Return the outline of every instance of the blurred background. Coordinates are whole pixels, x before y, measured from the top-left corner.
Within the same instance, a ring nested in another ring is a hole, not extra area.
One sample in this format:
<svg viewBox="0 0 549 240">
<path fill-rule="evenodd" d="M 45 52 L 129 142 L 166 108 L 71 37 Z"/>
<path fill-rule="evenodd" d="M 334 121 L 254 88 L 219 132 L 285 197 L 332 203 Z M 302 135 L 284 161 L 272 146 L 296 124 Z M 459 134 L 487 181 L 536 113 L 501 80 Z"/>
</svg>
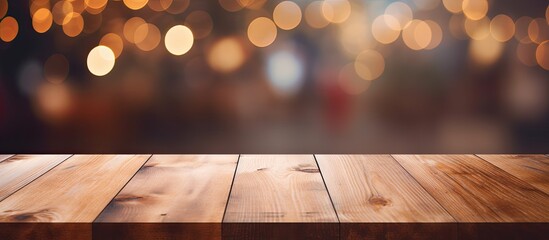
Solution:
<svg viewBox="0 0 549 240">
<path fill-rule="evenodd" d="M 549 4 L 543 0 L 320 0 L 122 0 L 0 0 L 0 151 L 7 153 L 549 153 Z"/>
</svg>

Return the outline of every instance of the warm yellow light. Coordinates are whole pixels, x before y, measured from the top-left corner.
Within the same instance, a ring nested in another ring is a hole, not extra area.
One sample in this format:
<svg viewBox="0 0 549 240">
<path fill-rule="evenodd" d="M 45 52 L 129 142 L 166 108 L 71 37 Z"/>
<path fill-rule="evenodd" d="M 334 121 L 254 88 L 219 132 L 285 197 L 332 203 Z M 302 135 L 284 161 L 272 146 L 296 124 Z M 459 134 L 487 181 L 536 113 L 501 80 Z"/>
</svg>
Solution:
<svg viewBox="0 0 549 240">
<path fill-rule="evenodd" d="M 54 54 L 47 59 L 44 65 L 44 76 L 49 82 L 58 84 L 63 82 L 67 78 L 69 71 L 69 63 L 67 59 L 63 55 L 59 54 Z"/>
<path fill-rule="evenodd" d="M 161 36 L 160 31 L 155 25 L 151 24 L 144 24 L 137 28 L 135 33 L 136 35 L 142 33 L 147 32 L 144 34 L 146 38 L 142 38 L 144 39 L 136 43 L 137 47 L 142 50 L 145 51 L 150 51 L 156 48 L 159 44 L 161 40 Z"/>
<path fill-rule="evenodd" d="M 39 8 L 34 14 L 32 18 L 32 25 L 36 32 L 41 33 L 43 33 L 49 30 L 52 24 L 53 20 L 52 14 L 51 13 L 48 9 L 44 8 Z"/>
<path fill-rule="evenodd" d="M 500 42 L 505 42 L 511 39 L 515 33 L 515 25 L 513 21 L 509 16 L 502 14 L 495 16 L 490 23 L 490 32 L 492 37 L 496 40 Z"/>
<path fill-rule="evenodd" d="M 148 3 L 149 8 L 150 8 L 154 11 L 160 12 L 162 11 L 166 11 L 171 5 L 173 1 L 174 0 L 149 0 Z"/>
<path fill-rule="evenodd" d="M 465 16 L 470 19 L 475 20 L 479 20 L 485 17 L 487 12 L 488 12 L 488 1 L 486 0 L 463 0 L 462 7 L 463 12 Z"/>
<path fill-rule="evenodd" d="M 86 0 L 84 1 L 87 7 L 90 8 L 97 9 L 101 9 L 105 7 L 107 3 L 108 0 Z"/>
<path fill-rule="evenodd" d="M 545 40 L 549 39 L 549 27 L 547 24 L 545 19 L 541 18 L 536 18 L 531 21 L 528 26 L 528 35 L 531 41 L 539 44 Z"/>
<path fill-rule="evenodd" d="M 67 14 L 62 23 L 63 31 L 67 36 L 72 37 L 78 36 L 82 31 L 84 27 L 84 22 L 82 16 L 78 13 L 74 12 L 70 12 L 72 13 Z"/>
<path fill-rule="evenodd" d="M 207 56 L 207 61 L 210 67 L 215 70 L 219 72 L 225 73 L 229 73 L 234 71 L 238 69 L 243 63 L 245 59 L 245 56 L 242 44 L 237 38 L 233 37 L 227 37 L 217 40 L 209 50 Z"/>
<path fill-rule="evenodd" d="M 138 27 L 144 24 L 146 24 L 145 20 L 139 17 L 135 17 L 128 19 L 125 23 L 123 29 L 123 33 L 126 40 L 131 43 L 135 43 L 135 32 Z"/>
<path fill-rule="evenodd" d="M 188 27 L 181 25 L 176 25 L 169 29 L 165 36 L 165 47 L 171 54 L 176 55 L 182 55 L 188 52 L 192 48 L 194 39 L 192 31 Z"/>
<path fill-rule="evenodd" d="M 426 20 L 425 23 L 430 26 L 431 34 L 432 38 L 429 44 L 425 49 L 433 49 L 437 47 L 441 42 L 443 38 L 443 32 L 440 26 L 435 22 L 431 20 Z"/>
<path fill-rule="evenodd" d="M 101 45 L 103 45 L 108 47 L 112 50 L 115 55 L 115 59 L 119 57 L 123 50 L 124 46 L 122 38 L 118 35 L 114 33 L 108 33 L 102 37 L 99 43 Z"/>
<path fill-rule="evenodd" d="M 66 15 L 74 11 L 73 5 L 68 1 L 58 1 L 54 6 L 52 10 L 53 20 L 56 24 L 61 25 L 63 24 L 64 19 Z"/>
<path fill-rule="evenodd" d="M 273 19 L 276 25 L 280 28 L 284 30 L 290 30 L 298 26 L 301 21 L 302 17 L 301 10 L 297 4 L 291 1 L 283 1 L 276 6 L 273 12 Z"/>
<path fill-rule="evenodd" d="M 356 74 L 355 68 L 353 63 L 349 63 L 342 68 L 339 73 L 337 82 L 340 88 L 346 93 L 352 95 L 357 95 L 362 93 L 368 89 L 372 81 L 365 81 Z"/>
<path fill-rule="evenodd" d="M 403 31 L 402 36 L 404 43 L 411 49 L 416 50 L 420 50 L 424 49 L 430 45 L 432 37 L 431 27 L 425 22 L 420 20 L 413 20 Z"/>
<path fill-rule="evenodd" d="M 19 28 L 16 19 L 12 17 L 8 16 L 3 19 L 0 23 L 0 39 L 1 39 L 5 42 L 10 42 L 14 40 L 18 33 Z"/>
<path fill-rule="evenodd" d="M 213 21 L 211 17 L 206 11 L 199 10 L 191 12 L 186 18 L 185 21 L 185 25 L 189 27 L 193 33 L 195 39 L 201 39 L 207 37 L 211 32 L 213 28 Z"/>
<path fill-rule="evenodd" d="M 339 35 L 341 44 L 343 48 L 349 56 L 354 58 L 359 53 L 369 47 L 372 43 L 370 34 L 369 33 L 368 22 L 366 18 L 363 14 L 359 13 L 352 13 L 348 21 L 341 25 Z"/>
<path fill-rule="evenodd" d="M 92 49 L 88 55 L 87 60 L 87 65 L 90 72 L 94 75 L 99 76 L 103 76 L 109 73 L 113 69 L 115 62 L 115 57 L 114 53 L 111 49 L 106 46 L 101 45 Z"/>
<path fill-rule="evenodd" d="M 0 0 L 0 19 L 4 17 L 6 15 L 8 8 L 8 4 L 7 0 Z"/>
<path fill-rule="evenodd" d="M 322 9 L 323 2 L 321 1 L 313 1 L 306 7 L 304 15 L 307 23 L 310 27 L 315 28 L 323 28 L 327 26 L 330 22 L 323 16 Z"/>
<path fill-rule="evenodd" d="M 239 2 L 238 0 L 219 0 L 219 3 L 224 10 L 231 12 L 236 12 L 242 9 L 243 9 L 243 7 Z"/>
<path fill-rule="evenodd" d="M 549 40 L 546 40 L 543 42 L 537 47 L 536 52 L 536 59 L 539 66 L 546 70 L 549 70 Z"/>
<path fill-rule="evenodd" d="M 341 23 L 347 20 L 349 17 L 351 13 L 351 5 L 348 0 L 324 0 L 321 7 L 322 13 L 326 20 L 330 22 L 337 23 Z"/>
<path fill-rule="evenodd" d="M 277 30 L 276 26 L 273 21 L 265 17 L 260 17 L 255 19 L 249 24 L 247 32 L 248 38 L 252 44 L 258 47 L 266 47 L 273 43 L 276 38 L 277 34 Z"/>
<path fill-rule="evenodd" d="M 371 30 L 373 37 L 379 42 L 384 44 L 388 44 L 394 42 L 398 38 L 400 34 L 400 30 L 396 30 L 390 27 L 390 24 L 394 26 L 399 24 L 397 19 L 390 15 L 381 15 L 374 19 Z"/>
<path fill-rule="evenodd" d="M 456 13 L 460 13 L 462 10 L 462 5 L 464 0 L 442 0 L 444 6 L 449 12 Z"/>
<path fill-rule="evenodd" d="M 143 8 L 148 2 L 148 0 L 123 0 L 124 3 L 129 9 L 136 10 Z"/>
<path fill-rule="evenodd" d="M 405 28 L 410 22 L 413 18 L 413 13 L 410 7 L 406 4 L 402 2 L 392 2 L 385 10 L 385 16 L 390 16 L 394 17 L 397 21 L 396 22 L 391 20 L 386 21 L 389 27 L 395 30 L 401 30 Z"/>
<path fill-rule="evenodd" d="M 67 85 L 63 84 L 58 84 L 44 83 L 40 84 L 36 92 L 36 107 L 40 117 L 52 122 L 59 121 L 68 116 L 72 107 L 72 96 L 70 91 Z"/>
<path fill-rule="evenodd" d="M 468 36 L 473 39 L 477 40 L 481 40 L 485 38 L 490 35 L 490 19 L 486 18 L 483 18 L 479 20 L 474 20 L 467 18 L 464 24 L 465 30 Z"/>
<path fill-rule="evenodd" d="M 490 36 L 489 36 L 479 40 L 471 40 L 469 47 L 469 53 L 472 60 L 478 64 L 486 66 L 493 64 L 497 60 L 498 60 L 501 55 L 503 51 L 504 47 L 503 43 L 497 41 Z"/>
<path fill-rule="evenodd" d="M 374 80 L 378 78 L 384 72 L 385 66 L 385 61 L 383 56 L 378 52 L 374 50 L 365 50 L 358 55 L 355 60 L 354 64 L 355 70 L 358 76 L 365 80 Z"/>
</svg>

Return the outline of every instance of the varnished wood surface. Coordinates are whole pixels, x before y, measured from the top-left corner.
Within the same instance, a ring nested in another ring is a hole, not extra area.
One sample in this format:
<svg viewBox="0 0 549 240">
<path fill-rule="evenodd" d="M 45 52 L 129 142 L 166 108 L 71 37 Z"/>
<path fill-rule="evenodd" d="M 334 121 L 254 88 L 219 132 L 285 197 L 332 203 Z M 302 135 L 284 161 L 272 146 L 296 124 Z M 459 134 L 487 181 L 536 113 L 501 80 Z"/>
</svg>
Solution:
<svg viewBox="0 0 549 240">
<path fill-rule="evenodd" d="M 92 222 L 134 174 L 145 162 L 150 157 L 147 155 L 74 155 L 25 187 L 0 202 L 0 222 Z"/>
<path fill-rule="evenodd" d="M 481 158 L 487 161 L 509 173 L 526 182 L 548 194 L 549 194 L 549 157 L 542 154 L 535 155 L 477 155 Z"/>
<path fill-rule="evenodd" d="M 0 193 L 4 193 L 4 199 L 0 198 L 0 239 L 295 239 L 432 239 L 546 239 L 549 219 L 549 196 L 547 192 L 547 155 L 315 155 L 299 155 L 190 155 L 30 155 L 0 156 Z"/>
<path fill-rule="evenodd" d="M 497 167 L 473 155 L 394 155 L 395 159 L 439 202 L 447 209 L 454 218 L 460 222 L 549 222 L 549 196 L 525 182 Z"/>
<path fill-rule="evenodd" d="M 0 161 L 0 201 L 4 199 L 35 179 L 59 164 L 69 157 L 71 155 L 17 155 Z"/>
</svg>

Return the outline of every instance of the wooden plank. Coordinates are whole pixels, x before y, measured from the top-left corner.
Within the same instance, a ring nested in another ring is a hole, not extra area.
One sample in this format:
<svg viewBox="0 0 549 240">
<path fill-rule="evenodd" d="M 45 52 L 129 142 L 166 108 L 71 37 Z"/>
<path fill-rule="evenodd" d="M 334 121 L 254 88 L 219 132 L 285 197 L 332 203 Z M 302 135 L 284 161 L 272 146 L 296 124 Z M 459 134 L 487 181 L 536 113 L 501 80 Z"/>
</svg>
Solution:
<svg viewBox="0 0 549 240">
<path fill-rule="evenodd" d="M 506 172 L 473 155 L 394 155 L 395 159 L 412 175 L 416 178 L 420 184 L 446 208 L 454 218 L 460 222 L 549 222 L 549 196 L 537 189 Z"/>
<path fill-rule="evenodd" d="M 119 236 L 145 236 L 155 239 L 177 238 L 192 239 L 204 239 L 221 238 L 221 224 L 238 159 L 238 155 L 155 155 L 141 168 L 135 176 L 111 202 L 97 219 L 94 228 L 94 235 L 101 239 Z M 129 224 L 102 224 L 108 222 L 124 222 Z M 150 224 L 164 222 L 171 224 Z"/>
<path fill-rule="evenodd" d="M 62 162 L 71 155 L 16 155 L 2 161 L 0 161 L 0 201 L 1 201 L 48 171 Z"/>
<path fill-rule="evenodd" d="M 122 188 L 149 157 L 148 155 L 75 155 L 7 198 L 0 202 L 0 222 L 92 222 L 110 201 Z"/>
<path fill-rule="evenodd" d="M 324 225 L 320 224 L 338 223 L 337 218 L 315 161 L 313 155 L 242 155 L 239 162 L 233 186 L 224 218 L 223 237 L 230 239 L 242 237 L 247 238 L 273 239 L 280 238 L 321 238 L 330 239 L 338 237 L 338 224 Z M 303 223 L 301 224 L 283 224 L 285 223 Z"/>
<path fill-rule="evenodd" d="M 549 193 L 549 158 L 548 156 L 541 154 L 535 155 L 477 155 L 487 161 L 539 189 L 546 193 Z"/>
<path fill-rule="evenodd" d="M 428 193 L 389 155 L 316 155 L 319 166 L 341 222 L 456 222 L 445 209 Z"/>
<path fill-rule="evenodd" d="M 0 162 L 2 162 L 2 161 L 7 159 L 15 155 L 13 154 L 8 154 L 6 155 L 0 155 Z"/>
<path fill-rule="evenodd" d="M 341 224 L 341 234 L 343 239 L 376 239 L 385 236 L 393 236 L 402 238 L 413 235 L 418 238 L 436 238 L 453 239 L 457 237 L 457 224 L 450 224 L 456 222 L 451 215 L 428 193 L 389 155 L 315 155 Z"/>
</svg>

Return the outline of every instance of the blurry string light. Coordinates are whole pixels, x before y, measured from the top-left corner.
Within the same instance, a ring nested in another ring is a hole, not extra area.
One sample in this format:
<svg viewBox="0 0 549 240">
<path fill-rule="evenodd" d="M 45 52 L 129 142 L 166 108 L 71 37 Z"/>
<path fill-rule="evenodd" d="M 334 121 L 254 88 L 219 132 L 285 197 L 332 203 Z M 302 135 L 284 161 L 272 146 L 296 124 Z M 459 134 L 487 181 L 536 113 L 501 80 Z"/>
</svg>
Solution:
<svg viewBox="0 0 549 240">
<path fill-rule="evenodd" d="M 349 17 L 351 13 L 351 7 L 352 9 L 350 2 L 347 0 L 324 0 L 321 7 L 322 13 L 325 19 L 333 23 L 341 23 L 347 20 Z"/>
<path fill-rule="evenodd" d="M 358 76 L 365 80 L 374 80 L 380 77 L 384 71 L 385 67 L 385 61 L 383 56 L 378 52 L 374 50 L 365 50 L 358 55 L 355 60 L 354 65 L 355 70 Z"/>
<path fill-rule="evenodd" d="M 546 40 L 543 42 L 537 47 L 536 52 L 536 59 L 539 66 L 546 70 L 549 70 L 549 40 Z"/>
<path fill-rule="evenodd" d="M 43 33 L 49 30 L 52 24 L 53 20 L 52 14 L 51 13 L 48 9 L 44 8 L 41 8 L 36 11 L 32 17 L 32 25 L 36 32 L 41 33 Z"/>
<path fill-rule="evenodd" d="M 488 11 L 488 1 L 486 0 L 463 0 L 462 7 L 463 12 L 467 17 L 468 18 L 474 20 L 479 20 L 486 16 L 486 15 Z"/>
<path fill-rule="evenodd" d="M 115 56 L 113 51 L 106 46 L 100 45 L 91 50 L 87 58 L 87 65 L 90 72 L 94 75 L 99 76 L 103 76 L 109 73 L 113 69 L 115 62 Z"/>
<path fill-rule="evenodd" d="M 285 50 L 280 50 L 268 55 L 267 61 L 267 73 L 269 82 L 274 88 L 276 92 L 283 96 L 294 95 L 300 89 L 304 79 L 304 66 L 301 60 L 295 55 L 295 51 Z"/>
<path fill-rule="evenodd" d="M 431 29 L 427 23 L 423 21 L 415 19 L 403 30 L 402 37 L 405 45 L 414 50 L 421 50 L 427 48 L 431 42 L 432 37 L 432 33 Z"/>
<path fill-rule="evenodd" d="M 207 61 L 210 67 L 215 70 L 222 73 L 228 73 L 232 72 L 236 70 L 244 63 L 245 59 L 245 55 L 244 50 L 242 44 L 238 38 L 234 37 L 225 37 L 216 41 L 213 45 L 207 52 Z"/>
<path fill-rule="evenodd" d="M 483 18 L 479 20 L 474 20 L 467 18 L 464 24 L 465 30 L 468 36 L 472 39 L 477 40 L 481 40 L 485 38 L 490 35 L 490 19 L 486 18 Z"/>
<path fill-rule="evenodd" d="M 454 13 L 458 13 L 462 12 L 462 6 L 464 1 L 462 0 L 442 0 L 444 6 L 449 12 Z"/>
<path fill-rule="evenodd" d="M 440 26 L 434 21 L 430 20 L 426 20 L 425 22 L 429 27 L 431 31 L 431 38 L 430 43 L 424 48 L 427 49 L 429 49 L 428 50 L 436 48 L 442 42 L 443 36 L 443 32 Z"/>
<path fill-rule="evenodd" d="M 371 29 L 373 37 L 379 42 L 383 44 L 388 44 L 393 42 L 397 40 L 400 34 L 400 30 L 395 29 L 390 27 L 392 25 L 394 26 L 399 24 L 397 19 L 391 15 L 384 14 L 379 16 L 375 18 L 372 24 L 372 28 Z"/>
<path fill-rule="evenodd" d="M 135 43 L 135 32 L 140 25 L 146 24 L 145 20 L 139 17 L 135 17 L 128 19 L 125 23 L 123 29 L 123 34 L 126 40 L 131 43 Z"/>
<path fill-rule="evenodd" d="M 314 1 L 307 5 L 307 6 L 304 13 L 305 19 L 308 25 L 313 28 L 323 28 L 327 26 L 330 22 L 323 16 L 322 9 L 323 2 L 321 1 Z"/>
<path fill-rule="evenodd" d="M 7 17 L 6 17 L 0 21 L 0 39 L 1 39 L 5 42 L 10 42 L 14 40 L 17 35 L 19 31 L 19 27 L 18 23 L 15 18 L 9 16 Z"/>
<path fill-rule="evenodd" d="M 183 55 L 191 49 L 193 45 L 194 39 L 192 31 L 188 27 L 181 25 L 176 25 L 169 29 L 165 36 L 165 47 L 171 54 L 176 55 Z"/>
<path fill-rule="evenodd" d="M 469 46 L 469 53 L 473 61 L 474 61 L 478 64 L 483 66 L 487 66 L 492 64 L 499 59 L 503 51 L 504 46 L 503 43 L 497 41 L 490 36 L 477 40 L 472 40 Z"/>
<path fill-rule="evenodd" d="M 258 47 L 267 47 L 275 41 L 277 34 L 277 30 L 276 26 L 274 22 L 268 18 L 264 17 L 260 17 L 255 19 L 249 24 L 247 32 L 248 38 L 252 44 Z"/>
<path fill-rule="evenodd" d="M 528 28 L 528 35 L 531 41 L 536 43 L 539 44 L 544 41 L 544 40 L 549 39 L 549 25 L 547 24 L 545 19 L 541 18 L 535 18 L 529 23 Z"/>
<path fill-rule="evenodd" d="M 208 36 L 211 32 L 213 28 L 213 21 L 210 15 L 205 11 L 198 10 L 192 12 L 186 17 L 185 21 L 185 25 L 189 27 L 193 33 L 194 38 L 197 39 L 202 39 Z"/>
<path fill-rule="evenodd" d="M 150 8 L 154 11 L 160 12 L 162 11 L 166 11 L 171 5 L 173 1 L 174 0 L 149 0 L 148 3 L 149 8 Z"/>
<path fill-rule="evenodd" d="M 490 32 L 492 37 L 496 40 L 500 42 L 505 42 L 509 40 L 514 36 L 515 32 L 515 25 L 513 21 L 509 16 L 502 14 L 495 16 L 490 23 Z"/>
<path fill-rule="evenodd" d="M 72 13 L 67 14 L 63 21 L 62 25 L 63 31 L 67 36 L 71 37 L 75 37 L 79 35 L 82 31 L 84 27 L 84 21 L 82 17 L 79 13 L 75 12 L 70 12 Z"/>
<path fill-rule="evenodd" d="M 0 0 L 0 18 L 3 18 L 7 13 L 8 8 L 8 4 L 7 0 Z"/>
<path fill-rule="evenodd" d="M 278 27 L 284 30 L 290 30 L 298 26 L 301 21 L 302 17 L 301 10 L 297 4 L 291 1 L 283 1 L 278 4 L 274 9 L 273 14 L 273 20 Z"/>
<path fill-rule="evenodd" d="M 219 3 L 221 7 L 227 11 L 232 12 L 236 12 L 244 8 L 242 6 L 238 1 L 239 0 L 219 0 Z"/>
<path fill-rule="evenodd" d="M 340 29 L 340 40 L 344 50 L 350 55 L 354 57 L 363 50 L 367 48 L 371 43 L 371 38 L 369 34 L 368 35 L 369 30 L 366 18 L 363 14 L 355 13 L 350 16 L 349 20 L 342 25 Z"/>
<path fill-rule="evenodd" d="M 109 47 L 113 52 L 115 56 L 115 58 L 118 58 L 122 52 L 124 47 L 124 44 L 122 38 L 118 35 L 114 33 L 108 33 L 102 37 L 99 43 L 99 45 L 103 45 Z"/>
<path fill-rule="evenodd" d="M 398 21 L 390 19 L 386 20 L 387 25 L 394 30 L 402 30 L 412 21 L 413 17 L 413 13 L 411 8 L 406 4 L 402 2 L 396 2 L 390 3 L 385 10 L 385 17 L 392 17 Z"/>
<path fill-rule="evenodd" d="M 518 18 L 515 23 L 515 37 L 519 42 L 523 43 L 527 43 L 531 42 L 528 32 L 529 25 L 530 23 L 533 19 L 532 18 L 527 16 L 523 16 L 523 17 Z"/>
<path fill-rule="evenodd" d="M 134 10 L 138 10 L 142 8 L 146 5 L 147 5 L 148 1 L 149 0 L 123 0 L 124 4 L 130 9 Z"/>
<path fill-rule="evenodd" d="M 63 21 L 66 16 L 74 10 L 73 5 L 68 1 L 59 1 L 53 5 L 52 12 L 53 20 L 56 24 L 61 25 L 63 24 Z"/>
<path fill-rule="evenodd" d="M 156 48 L 159 44 L 161 40 L 161 36 L 160 31 L 155 25 L 148 23 L 147 24 L 143 24 L 139 26 L 136 30 L 134 34 L 136 35 L 135 39 L 139 39 L 140 40 L 135 42 L 136 46 L 143 51 L 150 51 Z M 137 37 L 138 35 L 142 35 L 144 37 Z"/>
</svg>

